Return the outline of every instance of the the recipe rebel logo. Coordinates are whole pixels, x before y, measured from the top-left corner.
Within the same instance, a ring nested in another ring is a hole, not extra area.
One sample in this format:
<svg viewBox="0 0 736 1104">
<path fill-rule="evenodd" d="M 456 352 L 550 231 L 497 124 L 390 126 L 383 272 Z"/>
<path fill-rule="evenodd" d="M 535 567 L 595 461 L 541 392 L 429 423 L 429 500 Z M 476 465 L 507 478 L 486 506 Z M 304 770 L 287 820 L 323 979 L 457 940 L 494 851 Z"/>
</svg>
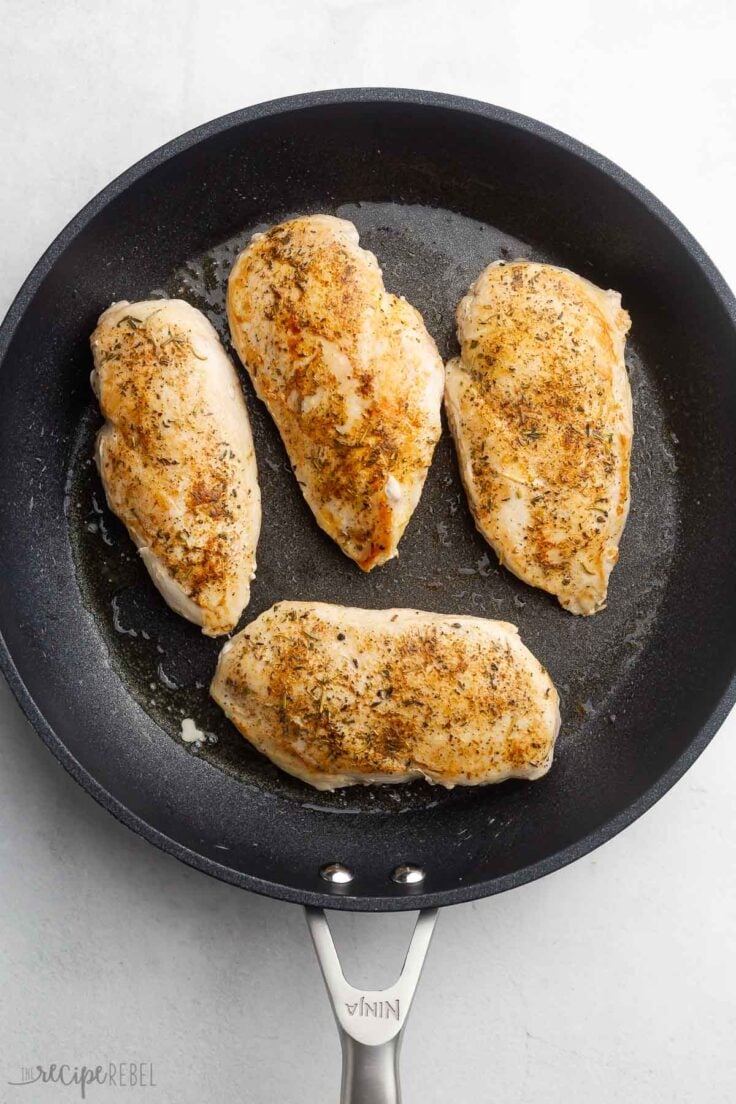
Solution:
<svg viewBox="0 0 736 1104">
<path fill-rule="evenodd" d="M 109 1062 L 89 1066 L 55 1062 L 48 1065 L 37 1064 L 20 1068 L 20 1075 L 6 1081 L 9 1086 L 20 1088 L 32 1085 L 51 1085 L 77 1088 L 81 1099 L 86 1101 L 89 1088 L 100 1087 L 119 1089 L 143 1089 L 156 1087 L 152 1062 Z M 34 1104 L 38 1097 L 33 1096 Z"/>
</svg>

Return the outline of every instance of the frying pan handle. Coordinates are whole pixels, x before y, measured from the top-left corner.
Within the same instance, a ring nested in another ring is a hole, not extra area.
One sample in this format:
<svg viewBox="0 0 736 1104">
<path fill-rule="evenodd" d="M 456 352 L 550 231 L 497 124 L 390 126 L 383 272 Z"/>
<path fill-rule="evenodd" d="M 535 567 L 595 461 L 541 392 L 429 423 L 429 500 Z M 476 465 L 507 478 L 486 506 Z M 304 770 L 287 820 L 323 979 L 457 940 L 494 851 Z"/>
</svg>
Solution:
<svg viewBox="0 0 736 1104">
<path fill-rule="evenodd" d="M 306 907 L 307 921 L 340 1034 L 343 1058 L 341 1104 L 400 1104 L 401 1095 L 398 1072 L 399 1051 L 404 1028 L 437 918 L 437 909 L 425 910 L 419 913 L 401 973 L 397 981 L 386 990 L 370 991 L 356 989 L 347 982 L 343 973 L 325 913 L 322 909 Z"/>
</svg>

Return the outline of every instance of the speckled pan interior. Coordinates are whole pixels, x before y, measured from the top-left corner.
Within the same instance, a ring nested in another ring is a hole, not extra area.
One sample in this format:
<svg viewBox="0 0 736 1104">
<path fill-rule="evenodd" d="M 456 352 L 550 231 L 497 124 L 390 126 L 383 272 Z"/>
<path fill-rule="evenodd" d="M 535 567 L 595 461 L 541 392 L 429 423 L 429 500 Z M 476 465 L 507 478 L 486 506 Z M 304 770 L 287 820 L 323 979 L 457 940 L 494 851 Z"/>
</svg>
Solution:
<svg viewBox="0 0 736 1104">
<path fill-rule="evenodd" d="M 736 471 L 733 436 L 735 338 L 733 303 L 716 272 L 673 218 L 619 171 L 562 136 L 498 110 L 424 93 L 334 93 L 254 109 L 208 126 L 157 153 L 96 199 L 40 263 L 6 321 L 0 393 L 0 623 L 11 684 L 47 742 L 95 795 L 145 835 L 211 873 L 284 898 L 355 908 L 397 908 L 461 900 L 502 889 L 559 865 L 613 833 L 669 786 L 711 735 L 725 705 L 734 668 Z M 603 614 L 577 619 L 503 570 L 472 524 L 446 427 L 421 499 L 397 559 L 365 576 L 322 534 L 299 493 L 278 434 L 241 370 L 255 441 L 264 504 L 257 576 L 243 624 L 280 599 L 320 600 L 367 607 L 403 606 L 500 618 L 518 624 L 523 639 L 548 668 L 560 690 L 563 724 L 553 771 L 541 782 L 451 792 L 422 783 L 321 793 L 279 772 L 244 741 L 209 699 L 208 687 L 220 645 L 169 611 L 149 580 L 121 524 L 109 513 L 91 454 L 100 419 L 89 385 L 88 335 L 99 312 L 115 299 L 176 295 L 203 309 L 229 347 L 224 300 L 229 267 L 252 233 L 293 214 L 318 211 L 351 219 L 381 265 L 387 287 L 418 306 L 445 359 L 455 352 L 453 309 L 481 268 L 497 258 L 525 257 L 567 265 L 600 285 L 619 289 L 633 322 L 627 357 L 635 410 L 631 513 Z M 355 882 L 338 897 L 319 879 L 319 865 L 336 859 L 353 867 Z M 389 880 L 392 867 L 407 860 L 426 867 L 426 884 L 414 895 Z M 201 747 L 183 744 L 180 723 L 188 716 L 208 735 Z"/>
</svg>

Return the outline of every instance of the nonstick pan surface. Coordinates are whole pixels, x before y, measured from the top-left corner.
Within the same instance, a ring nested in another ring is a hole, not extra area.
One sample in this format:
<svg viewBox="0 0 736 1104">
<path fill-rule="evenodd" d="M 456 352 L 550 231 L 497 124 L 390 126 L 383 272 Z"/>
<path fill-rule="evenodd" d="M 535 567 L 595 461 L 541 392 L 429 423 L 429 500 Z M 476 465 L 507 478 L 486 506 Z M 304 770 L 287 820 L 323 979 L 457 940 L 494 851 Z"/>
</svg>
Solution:
<svg viewBox="0 0 736 1104">
<path fill-rule="evenodd" d="M 736 307 L 718 272 L 675 218 L 625 173 L 568 137 L 499 108 L 430 92 L 354 90 L 307 95 L 247 109 L 195 130 L 151 155 L 110 185 L 67 227 L 35 268 L 7 315 L 0 340 L 0 661 L 31 723 L 71 773 L 121 820 L 169 852 L 216 877 L 283 899 L 338 908 L 396 909 L 448 904 L 502 891 L 561 866 L 612 836 L 660 797 L 701 752 L 735 699 L 736 629 Z M 387 286 L 419 307 L 445 358 L 456 350 L 452 313 L 469 283 L 490 260 L 521 256 L 566 265 L 600 285 L 619 289 L 634 322 L 627 357 L 636 411 L 631 512 L 605 613 L 581 620 L 503 570 L 472 524 L 446 430 L 398 559 L 364 576 L 317 527 L 296 486 L 277 432 L 241 372 L 256 441 L 264 514 L 257 578 L 243 624 L 280 599 L 318 600 L 373 607 L 404 606 L 501 618 L 518 624 L 523 639 L 548 668 L 561 692 L 563 724 L 554 767 L 544 780 L 451 792 L 422 783 L 320 793 L 281 773 L 238 736 L 207 695 L 220 642 L 209 640 L 163 605 L 119 522 L 109 514 L 91 456 L 99 416 L 89 385 L 89 335 L 99 314 L 113 299 L 177 294 L 204 310 L 227 341 L 223 301 L 229 266 L 252 233 L 291 214 L 324 211 L 352 219 L 382 265 Z M 389 873 L 403 861 L 422 864 L 427 880 L 417 892 L 395 884 Z M 321 881 L 319 867 L 334 860 L 349 865 L 356 879 L 342 891 Z M 186 716 L 210 735 L 201 749 L 184 744 L 179 732 Z"/>
</svg>

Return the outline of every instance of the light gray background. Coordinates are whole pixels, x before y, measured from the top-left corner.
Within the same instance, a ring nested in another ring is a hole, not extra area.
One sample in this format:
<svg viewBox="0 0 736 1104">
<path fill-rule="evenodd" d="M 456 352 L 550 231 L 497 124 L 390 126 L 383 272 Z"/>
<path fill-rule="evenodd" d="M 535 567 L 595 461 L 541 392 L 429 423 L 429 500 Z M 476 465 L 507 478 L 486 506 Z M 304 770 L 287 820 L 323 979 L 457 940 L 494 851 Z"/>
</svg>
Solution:
<svg viewBox="0 0 736 1104">
<path fill-rule="evenodd" d="M 79 207 L 121 170 L 169 138 L 212 117 L 278 95 L 325 87 L 379 84 L 439 89 L 482 98 L 543 119 L 604 152 L 644 182 L 685 221 L 733 285 L 736 281 L 736 85 L 733 78 L 736 17 L 730 0 L 617 3 L 380 0 L 91 3 L 5 2 L 0 10 L 0 242 L 0 306 L 3 311 L 42 250 Z M 4 685 L 0 683 L 0 841 L 3 953 L 0 1100 L 32 1104 L 78 1098 L 76 1089 L 6 1087 L 25 1063 L 152 1060 L 157 1088 L 145 1090 L 150 1104 L 204 1104 L 234 1101 L 322 1102 L 337 1098 L 340 1053 L 300 909 L 251 896 L 180 866 L 121 827 L 66 776 L 25 723 Z M 734 716 L 674 792 L 622 836 L 574 866 L 511 894 L 444 912 L 407 1033 L 403 1063 L 406 1100 L 471 1104 L 728 1102 L 736 1098 L 736 753 Z M 358 982 L 382 984 L 401 957 L 409 917 L 343 917 L 337 932 Z M 103 1103 L 128 1096 L 123 1090 L 92 1089 L 89 1098 Z"/>
</svg>

